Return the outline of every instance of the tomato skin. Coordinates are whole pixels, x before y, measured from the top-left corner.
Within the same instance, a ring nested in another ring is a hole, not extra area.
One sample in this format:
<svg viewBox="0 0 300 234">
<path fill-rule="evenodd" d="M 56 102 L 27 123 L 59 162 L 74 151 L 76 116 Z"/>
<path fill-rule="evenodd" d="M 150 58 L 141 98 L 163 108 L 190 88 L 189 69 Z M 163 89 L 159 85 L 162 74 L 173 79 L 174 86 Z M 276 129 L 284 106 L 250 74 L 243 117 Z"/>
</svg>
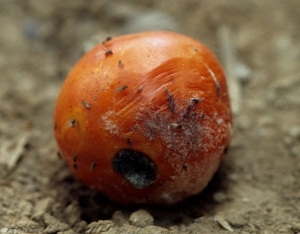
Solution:
<svg viewBox="0 0 300 234">
<path fill-rule="evenodd" d="M 55 137 L 62 154 L 75 175 L 87 184 L 105 194 L 112 200 L 124 204 L 146 203 L 155 204 L 172 204 L 201 191 L 208 183 L 219 166 L 230 140 L 232 119 L 225 75 L 218 61 L 211 51 L 198 41 L 180 34 L 161 31 L 154 31 L 126 35 L 117 37 L 98 45 L 84 56 L 74 67 L 66 79 L 58 98 L 54 115 Z"/>
</svg>

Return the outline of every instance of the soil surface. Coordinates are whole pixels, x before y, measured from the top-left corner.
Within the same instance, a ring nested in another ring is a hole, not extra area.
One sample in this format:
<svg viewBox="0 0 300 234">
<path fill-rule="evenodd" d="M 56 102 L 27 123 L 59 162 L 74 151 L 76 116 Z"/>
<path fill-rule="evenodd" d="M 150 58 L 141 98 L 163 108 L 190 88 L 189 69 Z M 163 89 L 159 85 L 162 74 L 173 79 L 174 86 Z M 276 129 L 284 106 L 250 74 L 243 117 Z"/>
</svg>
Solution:
<svg viewBox="0 0 300 234">
<path fill-rule="evenodd" d="M 300 114 L 300 0 L 251 0 L 247 1 L 175 0 L 136 0 L 120 1 L 114 0 L 90 1 L 78 0 L 68 1 L 0 0 L 0 155 L 0 233 L 105 233 L 109 234 L 124 233 L 152 234 L 225 233 L 300 233 Z M 207 188 L 200 194 L 171 207 L 139 205 L 126 207 L 114 203 L 104 196 L 87 187 L 74 177 L 64 161 L 57 156 L 58 149 L 54 140 L 52 118 L 55 102 L 63 81 L 73 66 L 84 53 L 107 37 L 154 29 L 162 29 L 184 33 L 201 41 L 213 50 L 220 59 L 226 71 L 231 92 L 234 114 L 234 132 L 230 148 L 219 170 Z"/>
</svg>

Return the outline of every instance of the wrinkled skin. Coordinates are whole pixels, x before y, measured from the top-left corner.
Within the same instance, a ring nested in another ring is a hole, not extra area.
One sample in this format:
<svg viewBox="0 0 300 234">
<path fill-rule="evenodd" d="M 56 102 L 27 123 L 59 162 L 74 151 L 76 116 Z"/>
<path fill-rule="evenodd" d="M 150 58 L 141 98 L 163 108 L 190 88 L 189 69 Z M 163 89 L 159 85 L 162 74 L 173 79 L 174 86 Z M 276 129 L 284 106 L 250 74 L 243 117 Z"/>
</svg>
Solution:
<svg viewBox="0 0 300 234">
<path fill-rule="evenodd" d="M 55 137 L 61 152 L 75 175 L 87 184 L 105 194 L 111 199 L 122 204 L 147 203 L 156 204 L 172 204 L 201 191 L 208 183 L 219 166 L 230 140 L 232 119 L 225 75 L 219 63 L 210 50 L 196 40 L 179 34 L 158 31 L 134 34 L 117 37 L 100 44 L 85 55 L 75 66 L 65 81 L 57 101 L 54 117 Z"/>
</svg>

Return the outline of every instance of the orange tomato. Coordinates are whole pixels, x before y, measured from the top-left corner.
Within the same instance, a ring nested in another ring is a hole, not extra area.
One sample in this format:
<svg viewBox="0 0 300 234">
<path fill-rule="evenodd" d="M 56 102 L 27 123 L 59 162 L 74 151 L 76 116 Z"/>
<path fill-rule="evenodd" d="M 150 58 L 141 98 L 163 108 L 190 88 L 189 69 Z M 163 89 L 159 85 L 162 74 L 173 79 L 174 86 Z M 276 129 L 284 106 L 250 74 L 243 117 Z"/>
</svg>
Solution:
<svg viewBox="0 0 300 234">
<path fill-rule="evenodd" d="M 232 118 L 225 75 L 217 59 L 209 49 L 199 42 L 189 37 L 176 33 L 160 31 L 153 31 L 120 36 L 99 44 L 89 52 L 77 63 L 68 76 L 58 98 L 54 115 L 55 137 L 61 152 L 75 175 L 87 184 L 105 194 L 112 200 L 124 204 L 144 203 L 157 204 L 172 204 L 201 191 L 208 183 L 219 166 L 231 136 Z"/>
</svg>

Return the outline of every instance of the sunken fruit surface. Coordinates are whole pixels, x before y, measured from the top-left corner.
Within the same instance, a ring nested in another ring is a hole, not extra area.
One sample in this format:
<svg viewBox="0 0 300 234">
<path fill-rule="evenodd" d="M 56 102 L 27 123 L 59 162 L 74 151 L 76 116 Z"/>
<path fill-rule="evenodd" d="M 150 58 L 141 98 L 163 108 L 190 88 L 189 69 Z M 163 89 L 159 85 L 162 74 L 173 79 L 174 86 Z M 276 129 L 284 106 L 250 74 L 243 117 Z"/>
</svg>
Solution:
<svg viewBox="0 0 300 234">
<path fill-rule="evenodd" d="M 232 118 L 225 76 L 219 63 L 210 50 L 199 42 L 186 36 L 170 32 L 154 31 L 121 36 L 104 41 L 89 52 L 76 64 L 66 79 L 57 101 L 54 117 L 54 127 L 55 137 L 61 152 L 75 175 L 87 184 L 105 194 L 114 201 L 125 204 L 143 203 L 162 204 L 172 204 L 201 191 L 207 184 L 219 166 L 230 139 Z"/>
</svg>

